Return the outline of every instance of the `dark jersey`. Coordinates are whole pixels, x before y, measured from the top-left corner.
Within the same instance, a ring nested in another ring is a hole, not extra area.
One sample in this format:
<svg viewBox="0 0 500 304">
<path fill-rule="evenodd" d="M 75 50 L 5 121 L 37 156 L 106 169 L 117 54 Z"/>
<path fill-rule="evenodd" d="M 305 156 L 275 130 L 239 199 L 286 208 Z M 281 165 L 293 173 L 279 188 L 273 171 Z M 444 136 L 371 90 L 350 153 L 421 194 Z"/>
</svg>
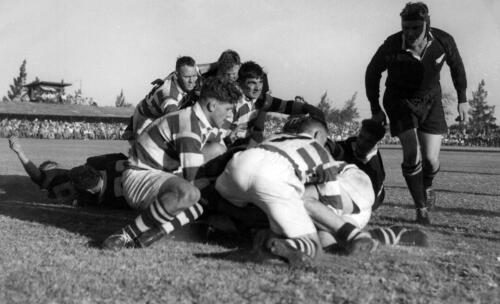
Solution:
<svg viewBox="0 0 500 304">
<path fill-rule="evenodd" d="M 379 88 L 382 72 L 387 70 L 386 89 L 385 95 L 396 96 L 400 98 L 422 98 L 440 91 L 440 71 L 445 61 L 449 67 L 454 86 L 456 90 L 459 103 L 466 102 L 466 90 L 467 84 L 464 66 L 456 45 L 452 36 L 442 30 L 431 28 L 429 36 L 429 43 L 420 58 L 404 49 L 403 36 L 401 32 L 389 36 L 376 52 L 367 68 L 365 77 L 366 93 L 371 105 L 372 110 L 380 110 L 379 97 Z"/>
<path fill-rule="evenodd" d="M 92 195 L 84 195 L 82 199 L 85 205 L 93 205 L 101 207 L 118 208 L 126 208 L 128 206 L 123 196 L 122 187 L 122 174 L 125 169 L 125 163 L 128 159 L 123 153 L 117 153 L 113 154 L 107 154 L 88 158 L 86 164 L 99 171 L 104 180 L 104 185 L 100 193 Z"/>
<path fill-rule="evenodd" d="M 385 172 L 381 155 L 378 149 L 375 154 L 369 155 L 367 160 L 363 161 L 356 157 L 354 150 L 354 147 L 358 137 L 351 137 L 343 141 L 336 141 L 333 145 L 330 141 L 327 147 L 334 159 L 338 161 L 344 161 L 350 164 L 354 164 L 369 176 L 375 193 L 375 201 L 372 208 L 374 210 L 378 208 L 383 201 L 385 196 L 384 182 L 385 178 Z"/>
</svg>

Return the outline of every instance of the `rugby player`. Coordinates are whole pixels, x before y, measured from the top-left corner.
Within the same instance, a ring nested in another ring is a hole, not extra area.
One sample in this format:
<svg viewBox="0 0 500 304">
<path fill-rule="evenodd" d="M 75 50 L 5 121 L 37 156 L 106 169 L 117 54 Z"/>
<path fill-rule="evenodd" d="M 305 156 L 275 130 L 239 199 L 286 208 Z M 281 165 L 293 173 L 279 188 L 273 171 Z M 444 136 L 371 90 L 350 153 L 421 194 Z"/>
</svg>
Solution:
<svg viewBox="0 0 500 304">
<path fill-rule="evenodd" d="M 182 107 L 183 103 L 190 103 L 189 99 L 196 98 L 195 89 L 199 84 L 199 79 L 200 73 L 198 68 L 194 59 L 188 56 L 178 57 L 176 64 L 175 71 L 162 80 L 158 79 L 152 82 L 154 86 L 144 99 L 139 102 L 132 117 L 132 126 L 129 125 L 127 129 L 128 140 L 137 138 L 148 125 L 156 119 L 166 114 L 177 110 Z"/>
<path fill-rule="evenodd" d="M 435 204 L 436 195 L 432 187 L 433 180 L 439 171 L 439 155 L 441 146 L 442 134 L 446 133 L 447 127 L 441 98 L 440 71 L 445 61 L 449 66 L 454 86 L 457 92 L 459 121 L 467 121 L 468 104 L 466 97 L 467 82 L 464 66 L 453 37 L 444 31 L 430 26 L 430 17 L 427 5 L 421 2 L 409 2 L 400 13 L 401 19 L 402 31 L 389 36 L 379 48 L 368 65 L 365 76 L 366 92 L 371 108 L 372 118 L 380 122 L 386 121 L 386 115 L 379 103 L 379 89 L 382 73 L 387 70 L 386 88 L 383 99 L 383 106 L 390 122 L 390 134 L 399 138 L 403 151 L 402 173 L 405 179 L 416 208 L 416 222 L 425 225 L 430 224 L 429 209 Z"/>
<path fill-rule="evenodd" d="M 363 177 L 363 185 L 371 186 L 369 178 L 353 165 L 335 161 L 324 147 L 327 139 L 326 124 L 310 117 L 300 125 L 299 134 L 278 134 L 252 148 L 236 153 L 227 165 L 224 171 L 216 181 L 216 189 L 224 199 L 239 207 L 244 207 L 250 204 L 256 205 L 267 215 L 272 235 L 256 241 L 262 243 L 262 249 L 282 258 L 292 265 L 298 265 L 313 260 L 322 249 L 322 245 L 318 237 L 316 228 L 304 205 L 305 184 L 314 183 L 330 189 L 339 189 L 338 175 L 350 168 Z M 336 237 L 340 239 L 351 248 L 352 253 L 372 250 L 376 244 L 368 234 L 345 222 L 339 217 Z M 373 191 L 365 191 L 367 196 L 357 195 L 363 202 L 373 200 Z"/>
<path fill-rule="evenodd" d="M 223 143 L 219 128 L 232 111 L 241 93 L 234 83 L 218 78 L 211 78 L 206 80 L 202 86 L 199 100 L 192 106 L 166 115 L 154 121 L 137 139 L 132 146 L 129 158 L 129 164 L 123 174 L 123 192 L 128 204 L 143 211 L 134 222 L 108 237 L 103 243 L 104 249 L 118 249 L 134 247 L 145 247 L 150 245 L 177 228 L 195 220 L 204 212 L 204 207 L 200 202 L 200 193 L 209 183 L 204 172 L 203 165 L 205 161 L 203 149 L 207 143 Z"/>
</svg>

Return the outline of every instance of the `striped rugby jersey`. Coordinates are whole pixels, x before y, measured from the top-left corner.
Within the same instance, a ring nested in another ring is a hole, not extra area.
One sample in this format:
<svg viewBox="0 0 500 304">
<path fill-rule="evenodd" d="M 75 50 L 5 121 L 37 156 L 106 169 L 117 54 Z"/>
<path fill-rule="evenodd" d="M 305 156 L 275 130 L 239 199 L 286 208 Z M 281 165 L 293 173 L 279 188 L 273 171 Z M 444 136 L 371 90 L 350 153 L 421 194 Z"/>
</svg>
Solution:
<svg viewBox="0 0 500 304">
<path fill-rule="evenodd" d="M 297 102 L 293 100 L 283 100 L 266 94 L 264 99 L 249 99 L 244 96 L 239 100 L 236 106 L 231 128 L 236 131 L 236 138 L 251 138 L 258 142 L 262 142 L 266 112 L 273 112 L 294 115 L 307 113 L 306 109 L 303 103 Z"/>
<path fill-rule="evenodd" d="M 178 110 L 184 98 L 187 98 L 188 92 L 183 91 L 177 79 L 175 72 L 171 72 L 163 81 L 163 83 L 156 84 L 144 99 L 140 101 L 136 108 L 136 109 L 142 116 L 153 119 L 158 118 L 168 113 Z"/>
<path fill-rule="evenodd" d="M 154 121 L 137 139 L 134 143 L 131 150 L 129 160 L 131 166 L 144 169 L 157 169 L 177 174 L 187 180 L 192 181 L 203 178 L 202 172 L 198 172 L 200 168 L 204 163 L 204 157 L 201 150 L 208 141 L 223 143 L 220 129 L 211 127 L 199 104 L 197 103 L 192 106 L 166 115 Z"/>
<path fill-rule="evenodd" d="M 349 213 L 354 213 L 359 212 L 359 207 L 355 206 L 342 206 L 340 195 L 340 188 L 337 177 L 342 171 L 351 167 L 355 167 L 355 165 L 350 165 L 342 161 L 336 161 L 326 149 L 309 135 L 305 134 L 291 135 L 293 134 L 277 134 L 255 147 L 280 154 L 290 162 L 299 180 L 305 184 L 316 184 L 319 193 L 321 201 L 337 209 L 349 209 Z"/>
</svg>

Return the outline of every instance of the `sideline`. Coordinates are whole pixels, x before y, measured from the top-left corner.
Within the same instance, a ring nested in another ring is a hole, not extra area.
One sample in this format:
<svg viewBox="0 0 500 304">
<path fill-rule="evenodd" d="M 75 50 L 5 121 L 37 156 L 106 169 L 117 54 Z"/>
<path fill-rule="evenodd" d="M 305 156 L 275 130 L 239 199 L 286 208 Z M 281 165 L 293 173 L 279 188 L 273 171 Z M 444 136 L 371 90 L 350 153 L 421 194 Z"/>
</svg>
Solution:
<svg viewBox="0 0 500 304">
<path fill-rule="evenodd" d="M 446 151 L 467 152 L 473 152 L 500 153 L 500 147 L 474 147 L 466 146 L 468 147 L 462 146 L 448 146 L 442 145 L 441 147 L 441 151 Z M 400 144 L 383 144 L 379 145 L 380 150 L 381 149 L 394 150 L 401 150 L 401 148 Z"/>
</svg>

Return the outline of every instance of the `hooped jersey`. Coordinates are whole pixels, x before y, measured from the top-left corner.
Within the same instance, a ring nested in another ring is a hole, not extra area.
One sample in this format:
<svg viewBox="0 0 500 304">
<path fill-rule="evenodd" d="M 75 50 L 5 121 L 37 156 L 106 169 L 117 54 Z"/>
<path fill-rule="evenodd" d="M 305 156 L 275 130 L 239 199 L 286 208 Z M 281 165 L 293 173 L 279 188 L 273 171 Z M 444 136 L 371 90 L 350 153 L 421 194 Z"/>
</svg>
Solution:
<svg viewBox="0 0 500 304">
<path fill-rule="evenodd" d="M 122 183 L 122 174 L 125 169 L 125 164 L 128 158 L 123 153 L 115 153 L 113 154 L 107 154 L 88 158 L 86 164 L 92 167 L 100 173 L 104 180 L 104 184 L 100 193 L 92 195 L 84 195 L 82 198 L 85 205 L 94 205 L 102 207 L 123 208 L 128 206 L 123 196 Z"/>
<path fill-rule="evenodd" d="M 337 176 L 346 170 L 357 166 L 334 160 L 328 151 L 318 142 L 307 134 L 300 134 L 296 135 L 286 134 L 277 134 L 256 147 L 262 149 L 277 153 L 287 159 L 291 164 L 299 180 L 305 184 L 316 184 L 320 195 L 320 199 L 323 203 L 328 204 L 337 209 L 347 210 L 351 213 L 358 213 L 360 209 L 354 201 L 352 206 L 342 206 L 342 201 L 340 198 L 340 187 Z"/>
</svg>

